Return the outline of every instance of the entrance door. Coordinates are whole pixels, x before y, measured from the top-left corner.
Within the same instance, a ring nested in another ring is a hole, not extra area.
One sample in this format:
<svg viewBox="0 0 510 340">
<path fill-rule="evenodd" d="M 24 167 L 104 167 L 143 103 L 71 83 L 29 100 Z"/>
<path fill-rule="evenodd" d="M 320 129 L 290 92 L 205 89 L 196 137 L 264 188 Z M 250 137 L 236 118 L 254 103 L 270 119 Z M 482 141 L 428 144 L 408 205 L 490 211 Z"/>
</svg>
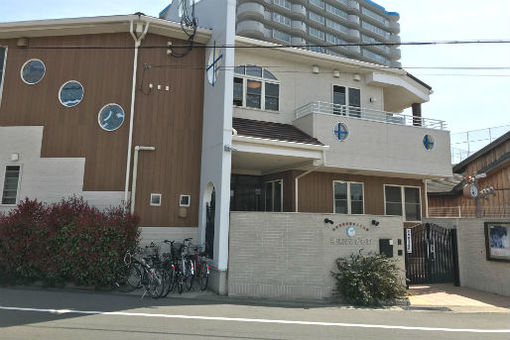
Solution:
<svg viewBox="0 0 510 340">
<path fill-rule="evenodd" d="M 206 247 L 205 251 L 208 258 L 213 259 L 214 251 L 213 253 L 214 247 L 215 225 L 215 191 L 213 188 L 211 196 L 210 202 L 206 203 L 206 224 L 205 247 Z"/>
<path fill-rule="evenodd" d="M 404 236 L 406 248 L 406 275 L 412 284 L 421 283 L 446 283 L 451 282 L 459 285 L 456 233 L 455 229 L 447 229 L 435 224 L 425 223 L 409 229 L 405 229 Z"/>
</svg>

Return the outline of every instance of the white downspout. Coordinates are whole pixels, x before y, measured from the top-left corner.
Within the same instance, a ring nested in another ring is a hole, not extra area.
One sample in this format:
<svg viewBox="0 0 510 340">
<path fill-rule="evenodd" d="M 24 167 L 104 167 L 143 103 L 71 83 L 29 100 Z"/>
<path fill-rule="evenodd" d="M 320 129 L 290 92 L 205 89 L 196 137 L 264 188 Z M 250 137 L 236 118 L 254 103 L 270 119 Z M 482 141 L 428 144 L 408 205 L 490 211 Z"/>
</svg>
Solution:
<svg viewBox="0 0 510 340">
<path fill-rule="evenodd" d="M 134 113 L 136 90 L 137 73 L 138 57 L 138 53 L 141 42 L 144 38 L 147 32 L 150 24 L 146 22 L 145 28 L 139 37 L 137 38 L 134 32 L 134 24 L 132 20 L 130 23 L 130 33 L 133 38 L 135 42 L 135 47 L 133 65 L 132 88 L 131 100 L 130 115 L 130 120 L 128 140 L 127 156 L 126 171 L 125 186 L 124 195 L 124 203 L 127 207 L 128 201 L 128 197 L 131 159 L 131 154 L 133 134 L 134 120 Z M 131 210 L 135 209 L 134 208 L 134 201 L 131 205 Z"/>
<path fill-rule="evenodd" d="M 424 193 L 425 203 L 425 217 L 427 218 L 429 217 L 428 202 L 428 183 L 426 179 L 423 179 L 424 187 L 425 195 Z"/>
<path fill-rule="evenodd" d="M 295 212 L 299 212 L 298 205 L 299 202 L 298 197 L 299 192 L 298 191 L 298 183 L 299 179 L 320 168 L 324 166 L 326 157 L 325 150 L 323 150 L 322 153 L 322 157 L 321 164 L 317 166 L 316 166 L 309 170 L 299 175 L 295 178 Z"/>
<path fill-rule="evenodd" d="M 134 212 L 135 207 L 136 189 L 137 177 L 138 161 L 139 151 L 154 151 L 156 147 L 152 146 L 135 146 L 134 150 L 133 169 L 132 185 L 131 190 L 131 200 L 130 211 L 132 215 Z"/>
</svg>

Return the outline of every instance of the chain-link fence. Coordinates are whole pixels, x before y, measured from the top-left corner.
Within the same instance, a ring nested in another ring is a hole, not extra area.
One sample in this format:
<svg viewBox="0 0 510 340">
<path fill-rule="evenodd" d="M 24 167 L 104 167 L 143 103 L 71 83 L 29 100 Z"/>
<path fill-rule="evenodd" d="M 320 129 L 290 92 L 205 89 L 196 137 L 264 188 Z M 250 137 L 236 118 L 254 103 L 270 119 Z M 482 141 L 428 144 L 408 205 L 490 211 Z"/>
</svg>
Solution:
<svg viewBox="0 0 510 340">
<path fill-rule="evenodd" d="M 510 130 L 510 125 L 502 126 L 459 133 L 451 134 L 451 158 L 452 164 L 457 164 L 479 150 L 492 142 Z"/>
</svg>

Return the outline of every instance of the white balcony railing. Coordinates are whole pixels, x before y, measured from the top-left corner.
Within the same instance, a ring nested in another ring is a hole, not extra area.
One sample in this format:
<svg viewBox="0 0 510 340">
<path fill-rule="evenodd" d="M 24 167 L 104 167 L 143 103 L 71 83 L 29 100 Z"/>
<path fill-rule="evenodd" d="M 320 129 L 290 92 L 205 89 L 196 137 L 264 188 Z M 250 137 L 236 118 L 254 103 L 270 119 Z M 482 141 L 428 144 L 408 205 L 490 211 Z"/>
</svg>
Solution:
<svg viewBox="0 0 510 340">
<path fill-rule="evenodd" d="M 445 121 L 395 113 L 388 112 L 366 108 L 356 107 L 317 101 L 315 102 L 311 102 L 297 109 L 296 110 L 296 119 L 298 119 L 312 113 L 331 115 L 346 116 L 352 118 L 385 123 L 392 124 L 414 126 L 443 130 L 447 129 L 447 125 Z"/>
</svg>

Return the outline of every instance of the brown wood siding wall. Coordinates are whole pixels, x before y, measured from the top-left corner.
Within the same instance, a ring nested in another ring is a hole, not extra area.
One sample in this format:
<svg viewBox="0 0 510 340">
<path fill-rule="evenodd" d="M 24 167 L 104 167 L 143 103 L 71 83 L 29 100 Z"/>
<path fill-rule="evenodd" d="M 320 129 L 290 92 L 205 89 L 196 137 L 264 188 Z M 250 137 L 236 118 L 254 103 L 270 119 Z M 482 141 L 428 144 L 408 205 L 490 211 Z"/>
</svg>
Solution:
<svg viewBox="0 0 510 340">
<path fill-rule="evenodd" d="M 134 43 L 129 33 L 58 37 L 30 38 L 28 50 L 16 47 L 16 40 L 0 40 L 0 45 L 8 47 L 3 93 L 0 109 L 0 126 L 45 126 L 41 153 L 41 157 L 86 157 L 84 191 L 124 191 L 130 114 L 133 59 L 134 49 L 37 49 L 33 47 L 58 46 L 106 46 L 133 47 Z M 185 58 L 179 59 L 168 57 L 165 49 L 141 49 L 139 56 L 133 145 L 154 145 L 157 151 L 140 153 L 136 211 L 142 218 L 142 226 L 197 226 L 198 218 L 202 123 L 204 49 L 195 49 Z M 116 103 L 122 106 L 125 112 L 124 124 L 115 132 L 108 132 L 101 129 L 97 121 L 98 112 L 105 104 Z M 63 107 L 58 100 L 58 92 L 63 83 L 77 79 L 84 87 L 84 98 L 80 104 L 72 108 Z M 46 64 L 46 74 L 38 85 L 27 85 L 20 79 L 20 68 L 30 58 L 39 58 Z M 178 198 L 180 194 L 191 194 L 191 205 L 186 218 L 178 218 Z M 149 34 L 142 45 L 166 44 L 168 40 L 180 45 L 182 41 Z M 163 91 L 155 91 L 145 96 L 140 89 L 142 74 L 146 93 L 150 82 L 163 85 Z M 163 193 L 162 207 L 149 207 L 150 192 Z M 169 66 L 152 68 L 143 74 L 143 63 Z M 164 91 L 164 85 L 170 85 L 171 91 Z"/>
<path fill-rule="evenodd" d="M 165 49 L 141 49 L 139 57 L 139 82 L 143 87 L 144 93 L 137 91 L 135 114 L 134 145 L 156 146 L 156 151 L 142 151 L 139 158 L 136 213 L 143 217 L 146 226 L 198 226 L 198 215 L 202 138 L 203 97 L 204 75 L 204 49 L 195 49 L 185 58 L 167 57 Z M 187 209 L 187 218 L 179 217 L 179 198 L 181 194 L 191 195 L 191 206 Z M 144 41 L 144 45 L 156 45 L 165 46 L 169 38 L 149 34 Z M 159 208 L 149 206 L 150 193 L 162 193 L 162 204 Z M 148 83 L 153 83 L 155 88 L 149 93 Z M 150 69 L 143 71 L 143 64 L 152 65 Z M 162 90 L 157 90 L 157 85 L 162 85 Z M 170 91 L 165 91 L 165 86 L 170 86 Z"/>
<path fill-rule="evenodd" d="M 486 188 L 492 185 L 496 190 L 496 196 L 491 196 L 486 200 L 481 200 L 481 215 L 491 217 L 501 217 L 510 216 L 510 166 L 506 165 L 488 174 L 487 178 L 478 180 L 480 189 Z M 465 196 L 461 193 L 456 196 L 429 196 L 429 206 L 431 215 L 436 216 L 458 216 L 460 207 L 460 216 L 473 217 L 476 215 L 476 200 Z M 470 166 L 470 172 L 466 172 L 466 175 L 472 175 L 478 173 Z"/>
<path fill-rule="evenodd" d="M 2 102 L 0 108 L 0 126 L 45 126 L 41 153 L 41 157 L 86 157 L 84 185 L 84 191 L 119 191 L 124 189 L 124 182 L 130 107 L 133 50 L 104 50 L 74 49 L 68 50 L 38 49 L 34 47 L 61 46 L 116 46 L 125 47 L 134 45 L 132 38 L 127 34 L 86 35 L 82 36 L 31 38 L 29 43 L 32 48 L 25 49 L 16 47 L 16 40 L 0 41 L 0 45 L 8 45 Z M 113 132 L 104 131 L 98 125 L 97 117 L 100 109 L 108 103 L 116 103 L 122 106 L 125 111 L 125 121 L 119 129 Z M 61 85 L 70 80 L 78 80 L 84 87 L 84 97 L 81 103 L 73 108 L 64 107 L 58 100 L 58 92 Z M 20 69 L 25 62 L 33 58 L 41 59 L 46 66 L 46 75 L 37 85 L 27 85 L 21 80 Z"/>
<path fill-rule="evenodd" d="M 421 188 L 422 212 L 422 216 L 425 216 L 425 206 L 424 187 L 421 180 L 405 179 L 386 177 L 364 176 L 318 172 L 313 172 L 299 179 L 299 212 L 308 212 L 333 213 L 333 181 L 343 181 L 360 182 L 364 183 L 364 193 L 365 213 L 373 215 L 384 215 L 385 206 L 384 197 L 384 185 L 388 184 L 408 186 L 416 186 Z"/>
</svg>

